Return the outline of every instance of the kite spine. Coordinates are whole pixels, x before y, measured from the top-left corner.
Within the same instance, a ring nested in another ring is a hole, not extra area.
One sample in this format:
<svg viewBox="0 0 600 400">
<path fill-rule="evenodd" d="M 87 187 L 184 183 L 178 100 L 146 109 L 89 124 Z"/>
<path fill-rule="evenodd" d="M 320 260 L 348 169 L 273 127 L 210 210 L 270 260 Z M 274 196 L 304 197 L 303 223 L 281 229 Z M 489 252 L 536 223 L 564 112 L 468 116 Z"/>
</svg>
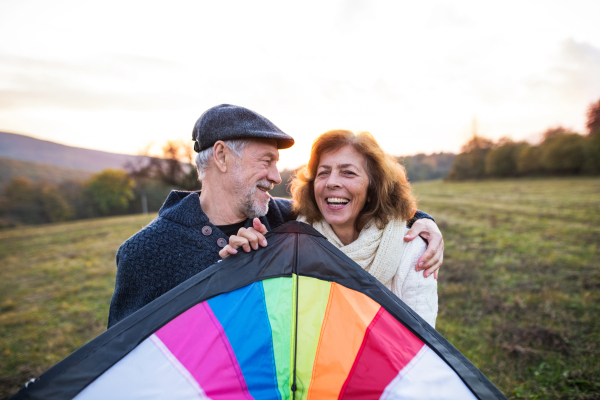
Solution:
<svg viewBox="0 0 600 400">
<path fill-rule="evenodd" d="M 293 271 L 293 275 L 295 278 L 295 282 L 293 294 L 295 304 L 294 333 L 294 349 L 293 358 L 294 362 L 293 371 L 293 382 L 291 387 L 292 395 L 293 400 L 297 399 L 296 398 L 296 393 L 297 387 L 296 383 L 297 361 L 297 341 L 298 319 L 299 287 L 298 264 L 298 254 L 299 236 L 300 235 L 296 234 L 296 244 L 295 249 Z"/>
</svg>

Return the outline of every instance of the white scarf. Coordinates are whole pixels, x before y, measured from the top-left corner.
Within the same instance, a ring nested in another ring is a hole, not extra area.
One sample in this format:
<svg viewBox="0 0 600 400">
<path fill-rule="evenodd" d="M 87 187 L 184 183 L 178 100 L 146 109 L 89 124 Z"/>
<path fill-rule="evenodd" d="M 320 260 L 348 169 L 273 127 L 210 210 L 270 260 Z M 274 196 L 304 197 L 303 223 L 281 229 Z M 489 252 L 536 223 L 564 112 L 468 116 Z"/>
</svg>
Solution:
<svg viewBox="0 0 600 400">
<path fill-rule="evenodd" d="M 326 237 L 329 241 L 383 284 L 389 289 L 399 266 L 405 243 L 403 239 L 406 222 L 395 219 L 389 222 L 383 230 L 378 229 L 375 223 L 370 222 L 360 231 L 358 239 L 348 245 L 344 245 L 337 236 L 330 225 L 325 220 L 321 220 L 312 224 L 314 228 Z M 306 223 L 306 218 L 300 215 L 297 220 Z"/>
</svg>

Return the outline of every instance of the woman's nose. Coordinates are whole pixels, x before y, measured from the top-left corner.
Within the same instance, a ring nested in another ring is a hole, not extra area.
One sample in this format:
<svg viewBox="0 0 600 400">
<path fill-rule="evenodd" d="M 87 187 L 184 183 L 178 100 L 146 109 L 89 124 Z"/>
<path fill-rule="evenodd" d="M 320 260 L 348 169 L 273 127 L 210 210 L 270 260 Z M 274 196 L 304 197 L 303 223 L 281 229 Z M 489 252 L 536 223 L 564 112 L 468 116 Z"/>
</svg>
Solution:
<svg viewBox="0 0 600 400">
<path fill-rule="evenodd" d="M 336 189 L 341 187 L 341 185 L 338 179 L 337 174 L 333 174 L 333 172 L 329 177 L 326 183 L 326 187 L 329 189 Z"/>
</svg>

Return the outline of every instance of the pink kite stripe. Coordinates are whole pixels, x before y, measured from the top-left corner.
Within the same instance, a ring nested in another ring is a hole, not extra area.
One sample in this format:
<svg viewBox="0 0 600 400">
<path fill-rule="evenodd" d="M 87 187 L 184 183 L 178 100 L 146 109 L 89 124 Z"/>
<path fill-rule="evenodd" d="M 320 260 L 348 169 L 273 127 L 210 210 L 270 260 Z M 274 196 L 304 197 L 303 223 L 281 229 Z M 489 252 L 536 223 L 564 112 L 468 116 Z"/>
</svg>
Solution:
<svg viewBox="0 0 600 400">
<path fill-rule="evenodd" d="M 248 399 L 253 399 L 249 392 L 242 372 L 236 357 L 222 326 L 212 311 L 207 301 L 201 304 L 203 304 L 212 321 L 219 332 L 227 350 L 232 364 L 237 374 L 240 384 L 244 391 L 244 393 Z"/>
<path fill-rule="evenodd" d="M 201 303 L 189 309 L 160 329 L 155 334 L 177 359 L 190 373 L 209 398 L 216 400 L 228 400 L 234 398 L 241 398 L 252 399 L 248 391 L 244 378 L 241 374 L 241 370 L 221 325 L 218 321 L 207 303 Z"/>
</svg>

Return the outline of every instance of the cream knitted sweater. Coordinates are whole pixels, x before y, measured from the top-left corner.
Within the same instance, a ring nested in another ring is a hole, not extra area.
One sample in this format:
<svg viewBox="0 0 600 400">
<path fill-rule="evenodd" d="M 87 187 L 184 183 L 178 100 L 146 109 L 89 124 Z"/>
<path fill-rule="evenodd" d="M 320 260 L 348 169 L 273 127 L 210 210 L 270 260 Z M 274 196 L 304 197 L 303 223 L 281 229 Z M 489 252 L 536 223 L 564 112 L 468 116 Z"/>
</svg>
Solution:
<svg viewBox="0 0 600 400">
<path fill-rule="evenodd" d="M 410 242 L 404 242 L 403 237 L 409 230 L 403 221 L 390 221 L 384 230 L 379 230 L 372 224 L 363 228 L 357 240 L 349 245 L 344 245 L 335 234 L 331 226 L 323 220 L 312 224 L 312 226 L 325 236 L 334 245 L 356 262 L 364 269 L 376 278 L 432 326 L 435 327 L 438 308 L 437 281 L 431 276 L 425 279 L 422 271 L 416 273 L 415 268 L 418 259 L 426 249 L 426 244 L 422 238 L 418 237 Z M 306 222 L 305 218 L 299 216 L 298 221 Z"/>
</svg>

